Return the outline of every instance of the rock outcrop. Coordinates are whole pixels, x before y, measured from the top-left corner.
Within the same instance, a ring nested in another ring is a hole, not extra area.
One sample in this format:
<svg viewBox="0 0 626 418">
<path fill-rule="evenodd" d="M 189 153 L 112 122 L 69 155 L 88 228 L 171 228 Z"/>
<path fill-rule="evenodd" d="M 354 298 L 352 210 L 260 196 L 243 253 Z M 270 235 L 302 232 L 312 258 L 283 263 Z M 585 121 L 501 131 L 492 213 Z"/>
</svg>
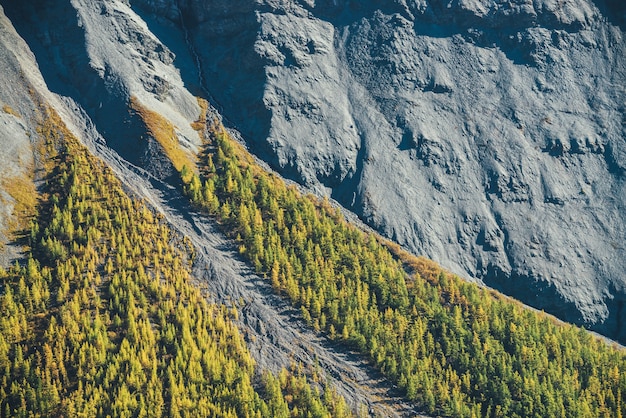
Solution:
<svg viewBox="0 0 626 418">
<path fill-rule="evenodd" d="M 88 1 L 54 2 L 10 2 L 4 6 L 7 14 L 36 57 L 36 61 L 49 88 L 53 93 L 72 98 L 84 109 L 106 139 L 108 144 L 130 162 L 147 167 L 160 179 L 173 174 L 171 164 L 164 158 L 157 141 L 145 133 L 145 126 L 138 115 L 130 111 L 129 100 L 132 96 L 143 106 L 162 115 L 175 126 L 176 134 L 182 146 L 195 153 L 199 144 L 198 134 L 190 127 L 190 122 L 196 120 L 200 112 L 196 99 L 184 86 L 174 62 L 174 55 L 149 29 L 146 23 L 132 10 L 126 1 Z"/>
</svg>

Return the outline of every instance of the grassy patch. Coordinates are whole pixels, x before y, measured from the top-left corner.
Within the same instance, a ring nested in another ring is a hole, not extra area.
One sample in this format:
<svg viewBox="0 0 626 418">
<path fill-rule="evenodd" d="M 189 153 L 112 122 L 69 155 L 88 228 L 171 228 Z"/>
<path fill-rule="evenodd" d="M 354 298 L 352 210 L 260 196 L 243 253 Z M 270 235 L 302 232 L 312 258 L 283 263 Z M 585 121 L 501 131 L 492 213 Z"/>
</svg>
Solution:
<svg viewBox="0 0 626 418">
<path fill-rule="evenodd" d="M 20 176 L 4 179 L 0 182 L 0 186 L 15 200 L 15 205 L 13 209 L 13 218 L 9 223 L 8 227 L 10 233 L 26 228 L 29 221 L 35 213 L 35 209 L 37 204 L 38 196 L 33 180 L 25 174 Z"/>
<path fill-rule="evenodd" d="M 197 98 L 198 104 L 201 108 L 201 112 L 198 119 L 191 123 L 191 127 L 195 130 L 199 132 L 203 131 L 206 126 L 206 121 L 208 109 L 208 104 L 207 100 L 201 98 Z"/>
<path fill-rule="evenodd" d="M 173 126 L 170 122 L 158 113 L 148 109 L 140 103 L 136 97 L 131 97 L 130 102 L 131 109 L 136 112 L 141 118 L 150 134 L 156 139 L 163 149 L 165 153 L 172 163 L 177 171 L 181 171 L 184 166 L 191 167 L 195 166 L 189 155 L 181 148 Z"/>
<path fill-rule="evenodd" d="M 21 117 L 18 112 L 13 109 L 13 108 L 6 104 L 4 105 L 3 105 L 2 109 L 4 113 L 12 115 L 16 117 L 21 118 Z"/>
</svg>

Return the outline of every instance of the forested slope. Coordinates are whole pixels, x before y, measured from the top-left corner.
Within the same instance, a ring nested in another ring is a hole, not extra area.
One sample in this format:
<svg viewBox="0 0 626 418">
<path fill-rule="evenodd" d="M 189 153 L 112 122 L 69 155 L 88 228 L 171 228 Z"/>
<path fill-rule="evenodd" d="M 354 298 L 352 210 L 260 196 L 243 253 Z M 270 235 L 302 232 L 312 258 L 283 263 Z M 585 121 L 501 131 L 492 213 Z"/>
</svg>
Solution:
<svg viewBox="0 0 626 418">
<path fill-rule="evenodd" d="M 219 221 L 227 233 L 239 243 L 239 251 L 261 274 L 265 274 L 275 290 L 289 298 L 311 326 L 349 349 L 355 349 L 367 356 L 392 380 L 403 388 L 407 397 L 429 412 L 451 416 L 519 417 L 523 416 L 614 417 L 626 413 L 626 354 L 576 327 L 559 323 L 549 316 L 529 309 L 497 293 L 463 281 L 426 260 L 412 257 L 395 246 L 348 224 L 337 209 L 311 196 L 305 196 L 273 175 L 265 173 L 217 121 L 208 131 L 210 137 L 201 156 L 200 177 L 185 167 L 181 173 L 189 197 Z"/>
<path fill-rule="evenodd" d="M 164 222 L 141 203 L 126 197 L 119 182 L 105 165 L 91 156 L 64 127 L 55 113 L 42 107 L 39 133 L 42 137 L 42 154 L 46 176 L 38 208 L 22 238 L 28 258 L 0 274 L 2 284 L 0 330 L 0 415 L 5 416 L 181 416 L 267 417 L 306 416 L 326 417 L 352 415 L 344 401 L 327 386 L 320 395 L 321 384 L 310 386 L 303 374 L 284 371 L 277 376 L 257 371 L 243 339 L 232 320 L 237 310 L 209 304 L 197 288 L 190 284 L 190 267 L 194 251 L 186 240 L 173 234 Z"/>
</svg>

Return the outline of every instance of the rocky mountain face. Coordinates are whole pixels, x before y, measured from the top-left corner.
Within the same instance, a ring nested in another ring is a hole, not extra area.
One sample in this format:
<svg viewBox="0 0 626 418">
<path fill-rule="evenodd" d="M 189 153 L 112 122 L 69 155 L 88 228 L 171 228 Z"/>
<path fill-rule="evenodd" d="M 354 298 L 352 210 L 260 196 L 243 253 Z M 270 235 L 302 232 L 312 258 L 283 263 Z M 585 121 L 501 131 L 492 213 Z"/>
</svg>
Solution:
<svg viewBox="0 0 626 418">
<path fill-rule="evenodd" d="M 250 148 L 277 171 L 319 193 L 331 196 L 374 228 L 418 254 L 425 255 L 467 279 L 479 281 L 566 320 L 588 326 L 612 338 L 626 341 L 626 257 L 626 8 L 617 0 L 318 0 L 164 0 L 102 1 L 75 0 L 59 2 L 1 2 L 7 17 L 1 27 L 16 26 L 16 42 L 4 40 L 1 100 L 19 109 L 30 99 L 12 94 L 26 64 L 11 64 L 25 56 L 42 72 L 37 86 L 68 120 L 83 112 L 106 143 L 124 158 L 165 180 L 172 170 L 154 138 L 144 137 L 140 119 L 127 106 L 131 96 L 171 121 L 182 145 L 193 152 L 199 144 L 197 135 L 188 125 L 200 114 L 194 95 L 209 97 L 230 125 L 239 130 Z M 28 123 L 5 112 L 0 140 L 29 154 Z"/>
</svg>

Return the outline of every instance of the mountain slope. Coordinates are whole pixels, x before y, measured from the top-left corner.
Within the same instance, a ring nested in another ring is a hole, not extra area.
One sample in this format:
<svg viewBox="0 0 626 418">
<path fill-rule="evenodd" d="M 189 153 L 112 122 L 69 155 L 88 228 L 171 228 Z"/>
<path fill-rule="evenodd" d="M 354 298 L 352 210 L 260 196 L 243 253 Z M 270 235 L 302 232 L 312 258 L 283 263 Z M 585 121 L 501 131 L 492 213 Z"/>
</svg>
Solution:
<svg viewBox="0 0 626 418">
<path fill-rule="evenodd" d="M 484 283 L 571 322 L 581 324 L 623 341 L 626 336 L 620 313 L 625 300 L 625 174 L 626 162 L 624 83 L 626 76 L 623 6 L 598 0 L 515 2 L 430 2 L 269 1 L 257 2 L 183 1 L 83 2 L 78 0 L 68 3 L 6 3 L 7 12 L 36 55 L 44 77 L 53 91 L 73 98 L 84 109 L 111 146 L 125 158 L 163 179 L 173 174 L 173 168 L 136 113 L 127 111 L 129 96 L 171 120 L 178 141 L 193 154 L 199 142 L 190 125 L 200 110 L 188 90 L 211 98 L 231 124 L 237 127 L 255 152 L 283 174 L 339 201 L 370 225 L 411 250 L 435 260 L 464 277 Z"/>
<path fill-rule="evenodd" d="M 39 137 L 40 129 L 39 101 L 50 103 L 69 130 L 109 167 L 122 182 L 125 191 L 135 198 L 143 200 L 147 206 L 163 216 L 165 221 L 178 237 L 184 236 L 194 245 L 196 257 L 192 266 L 196 283 L 213 302 L 235 306 L 241 309 L 236 324 L 240 328 L 260 373 L 267 371 L 279 373 L 281 369 L 290 367 L 296 362 L 328 382 L 339 394 L 344 396 L 353 412 L 362 409 L 386 416 L 403 416 L 412 413 L 414 407 L 401 398 L 363 358 L 342 351 L 305 328 L 296 311 L 269 290 L 260 277 L 252 273 L 249 268 L 238 259 L 231 243 L 216 231 L 213 224 L 196 215 L 184 201 L 181 190 L 159 179 L 162 174 L 149 161 L 140 160 L 150 172 L 128 162 L 109 146 L 120 146 L 108 132 L 106 141 L 88 114 L 73 97 L 63 97 L 50 91 L 38 69 L 47 64 L 45 60 L 39 65 L 29 48 L 13 29 L 11 23 L 2 15 L 2 63 L 9 63 L 11 71 L 3 72 L 0 78 L 7 88 L 0 91 L 0 101 L 11 104 L 1 116 L 16 119 L 18 129 L 8 130 L 3 124 L 0 149 L 12 152 L 14 148 L 21 150 L 18 154 L 9 154 L 1 166 L 2 170 L 23 170 L 28 167 L 24 162 L 34 160 L 35 173 L 27 181 L 41 189 L 44 172 L 40 165 L 55 163 L 44 157 Z M 23 241 L 14 240 L 14 234 L 6 234 L 12 241 L 2 243 L 2 265 L 6 267 L 13 263 L 5 260 L 23 260 Z M 13 171 L 2 171 L 2 193 L 7 190 L 5 184 L 14 184 Z M 8 217 L 0 217 L 3 222 L 12 223 L 13 206 L 2 203 Z M 136 121 L 143 137 L 149 136 L 144 122 L 139 115 Z M 157 149 L 155 155 L 170 166 L 163 149 Z M 190 120 L 196 120 L 201 113 L 196 99 L 192 97 L 192 104 L 198 111 Z M 124 103 L 126 116 L 133 112 L 128 97 Z M 144 103 L 152 103 L 150 98 L 137 91 L 135 97 L 141 97 Z M 162 118 L 170 123 L 167 112 L 162 112 Z M 131 138 L 136 143 L 142 144 L 147 141 Z M 195 140 L 199 142 L 198 133 L 192 130 Z M 180 144 L 181 150 L 186 149 L 184 139 Z M 121 98 L 108 103 L 123 103 Z"/>
<path fill-rule="evenodd" d="M 293 357 L 308 364 L 316 364 L 331 375 L 339 393 L 346 394 L 353 405 L 363 404 L 386 416 L 412 413 L 414 406 L 449 415 L 516 413 L 563 410 L 579 415 L 623 411 L 623 353 L 595 340 L 587 333 L 567 326 L 554 326 L 545 315 L 538 315 L 487 290 L 462 282 L 427 264 L 405 287 L 413 261 L 401 263 L 396 258 L 410 257 L 395 249 L 392 253 L 320 206 L 321 216 L 339 222 L 326 257 L 311 258 L 320 224 L 310 223 L 315 210 L 312 199 L 299 197 L 294 187 L 286 189 L 275 175 L 276 190 L 290 190 L 285 199 L 291 229 L 279 232 L 288 245 L 281 250 L 271 242 L 260 244 L 256 225 L 281 224 L 270 203 L 268 212 L 246 221 L 245 212 L 257 214 L 253 201 L 243 201 L 258 186 L 263 206 L 261 178 L 243 177 L 238 161 L 220 158 L 221 206 L 218 221 L 239 228 L 232 234 L 242 256 L 250 259 L 256 270 L 273 278 L 274 269 L 280 280 L 274 287 L 290 296 L 308 323 L 333 335 L 330 320 L 340 344 L 335 345 L 304 325 L 290 305 L 270 293 L 270 285 L 260 277 L 250 273 L 232 250 L 232 242 L 215 232 L 214 223 L 191 210 L 183 200 L 177 171 L 186 160 L 186 183 L 205 124 L 219 119 L 185 89 L 193 89 L 207 95 L 215 77 L 206 77 L 208 63 L 225 71 L 243 60 L 234 76 L 251 96 L 240 104 L 251 120 L 240 125 L 276 133 L 279 124 L 272 113 L 264 113 L 254 94 L 264 91 L 256 83 L 259 51 L 281 61 L 287 70 L 270 73 L 284 81 L 310 65 L 327 77 L 307 79 L 313 89 L 293 97 L 285 118 L 294 118 L 282 139 L 324 166 L 323 191 L 352 158 L 361 161 L 336 184 L 336 197 L 350 190 L 355 203 L 358 193 L 370 193 L 360 188 L 355 179 L 365 179 L 367 173 L 380 175 L 380 185 L 398 171 L 394 165 L 372 171 L 378 162 L 372 150 L 383 151 L 390 109 L 379 107 L 381 82 L 364 88 L 366 76 L 376 75 L 349 67 L 350 57 L 367 53 L 369 15 L 386 24 L 385 17 L 403 4 L 359 3 L 359 5 L 301 3 L 220 3 L 206 12 L 206 2 L 144 4 L 144 9 L 130 7 L 128 1 L 8 4 L 7 13 L 35 53 L 12 30 L 11 23 L 3 21 L 3 51 L 8 58 L 3 82 L 20 93 L 13 98 L 10 90 L 0 93 L 0 99 L 12 105 L 5 108 L 5 116 L 19 119 L 1 139 L 12 145 L 12 135 L 23 131 L 21 156 L 53 165 L 35 134 L 42 133 L 31 113 L 41 97 L 58 111 L 60 117 L 92 152 L 105 160 L 131 194 L 145 199 L 170 225 L 188 238 L 198 254 L 193 270 L 217 300 L 243 306 L 240 322 L 263 369 L 278 370 Z M 52 225 L 44 231 L 43 255 L 63 260 L 68 250 L 58 240 L 69 243 L 78 231 L 53 209 Z M 318 125 L 327 123 L 347 136 L 331 138 L 325 145 L 328 153 L 317 153 L 320 144 L 296 142 L 299 111 Z M 335 301 L 327 295 L 325 305 L 311 291 L 323 277 L 310 277 L 315 265 L 329 263 L 324 281 L 341 280 L 341 316 L 332 312 Z M 322 25 L 322 32 L 309 20 L 318 12 L 333 25 L 345 24 L 357 16 L 364 32 L 351 40 L 347 30 L 341 48 L 336 37 L 329 36 L 336 26 Z M 304 36 L 305 49 L 272 49 L 274 43 L 285 45 L 290 41 L 273 33 L 291 23 L 292 14 Z M 240 33 L 238 49 L 224 49 L 209 59 L 207 52 L 219 37 Z M 346 351 L 346 343 L 368 358 L 404 390 L 404 399 L 362 357 Z M 438 75 L 432 86 L 421 89 L 434 94 L 451 94 L 448 76 Z M 308 100 L 320 93 L 336 92 L 325 105 L 332 106 L 332 115 L 319 114 L 321 108 Z M 360 143 L 351 142 L 349 130 L 365 127 L 381 134 L 364 148 L 364 131 L 357 132 Z M 26 172 L 24 183 L 43 190 L 44 171 Z M 263 43 L 254 30 L 238 32 L 236 24 L 264 24 Z M 298 77 L 281 89 L 282 99 L 305 86 Z M 197 20 L 222 24 L 203 32 L 209 41 L 201 43 Z M 393 153 L 410 150 L 410 137 L 404 137 L 397 151 L 387 147 L 384 158 L 395 158 Z M 28 208 L 29 199 L 19 193 L 8 193 L 12 205 Z M 333 61 L 308 60 L 307 55 L 341 51 Z M 296 275 L 308 287 L 295 288 L 289 264 L 304 270 Z M 334 146 L 351 148 L 348 159 L 335 161 Z M 218 90 L 230 98 L 234 107 L 237 97 L 226 82 Z M 373 248 L 380 259 L 372 271 L 366 248 Z M 108 216 L 124 227 L 122 210 Z M 279 254 L 282 258 L 276 270 L 268 253 Z M 19 158 L 8 165 L 10 170 L 24 170 Z M 594 10 L 574 14 L 577 20 L 592 17 Z M 476 298 L 486 300 L 486 322 Z M 203 185 L 202 195 L 210 197 L 210 182 Z M 254 223 L 252 238 L 242 222 Z M 245 46 L 252 38 L 255 46 L 252 54 Z M 291 167 L 303 175 L 299 159 Z M 574 382 L 553 388 L 555 381 Z M 123 265 L 124 250 L 116 254 Z M 258 11 L 269 14 L 258 21 Z M 372 37 L 373 44 L 387 38 Z M 271 114 L 269 125 L 261 119 Z M 412 8 L 402 10 L 410 18 Z M 53 238 L 51 232 L 59 232 L 61 238 Z M 432 10 L 445 17 L 445 10 Z"/>
<path fill-rule="evenodd" d="M 170 229 L 140 202 L 128 198 L 110 169 L 87 153 L 52 111 L 42 106 L 40 118 L 41 139 L 46 147 L 45 156 L 56 164 L 44 164 L 46 178 L 36 213 L 31 221 L 27 240 L 28 258 L 21 266 L 18 262 L 7 271 L 0 269 L 3 291 L 0 297 L 0 305 L 5 313 L 0 322 L 0 403 L 3 416 L 246 416 L 266 417 L 287 416 L 352 416 L 344 401 L 327 385 L 323 400 L 318 390 L 311 387 L 304 376 L 291 375 L 284 369 L 278 378 L 265 371 L 261 383 L 252 384 L 255 377 L 254 362 L 235 324 L 236 311 L 225 306 L 209 305 L 197 287 L 190 284 L 192 249 L 184 237 L 171 235 Z"/>
<path fill-rule="evenodd" d="M 225 130 L 218 125 L 212 126 L 199 162 L 201 178 L 185 169 L 181 173 L 187 195 L 199 206 L 215 217 L 227 235 L 236 240 L 241 255 L 271 283 L 273 289 L 289 298 L 313 330 L 321 330 L 331 339 L 361 352 L 392 381 L 404 389 L 406 397 L 430 413 L 459 417 L 482 416 L 514 416 L 613 415 L 622 413 L 620 369 L 626 366 L 620 350 L 607 349 L 605 343 L 592 338 L 588 332 L 568 325 L 555 323 L 553 318 L 521 306 L 516 302 L 450 275 L 429 261 L 414 257 L 371 233 L 367 234 L 346 222 L 340 212 L 326 201 L 305 196 L 259 168 L 247 152 L 233 140 Z M 595 376 L 604 385 L 601 390 L 592 382 Z M 547 395 L 554 402 L 542 402 Z"/>
<path fill-rule="evenodd" d="M 551 0 L 502 2 L 482 1 L 262 1 L 258 2 L 180 1 L 180 13 L 172 2 L 133 1 L 158 21 L 184 26 L 189 32 L 203 78 L 187 74 L 188 83 L 208 90 L 227 119 L 241 131 L 252 149 L 283 174 L 340 201 L 370 225 L 415 252 L 430 257 L 455 272 L 501 290 L 532 305 L 624 341 L 626 329 L 621 317 L 625 300 L 626 128 L 626 42 L 624 38 L 624 6 L 616 2 L 581 0 L 561 2 Z"/>
</svg>

